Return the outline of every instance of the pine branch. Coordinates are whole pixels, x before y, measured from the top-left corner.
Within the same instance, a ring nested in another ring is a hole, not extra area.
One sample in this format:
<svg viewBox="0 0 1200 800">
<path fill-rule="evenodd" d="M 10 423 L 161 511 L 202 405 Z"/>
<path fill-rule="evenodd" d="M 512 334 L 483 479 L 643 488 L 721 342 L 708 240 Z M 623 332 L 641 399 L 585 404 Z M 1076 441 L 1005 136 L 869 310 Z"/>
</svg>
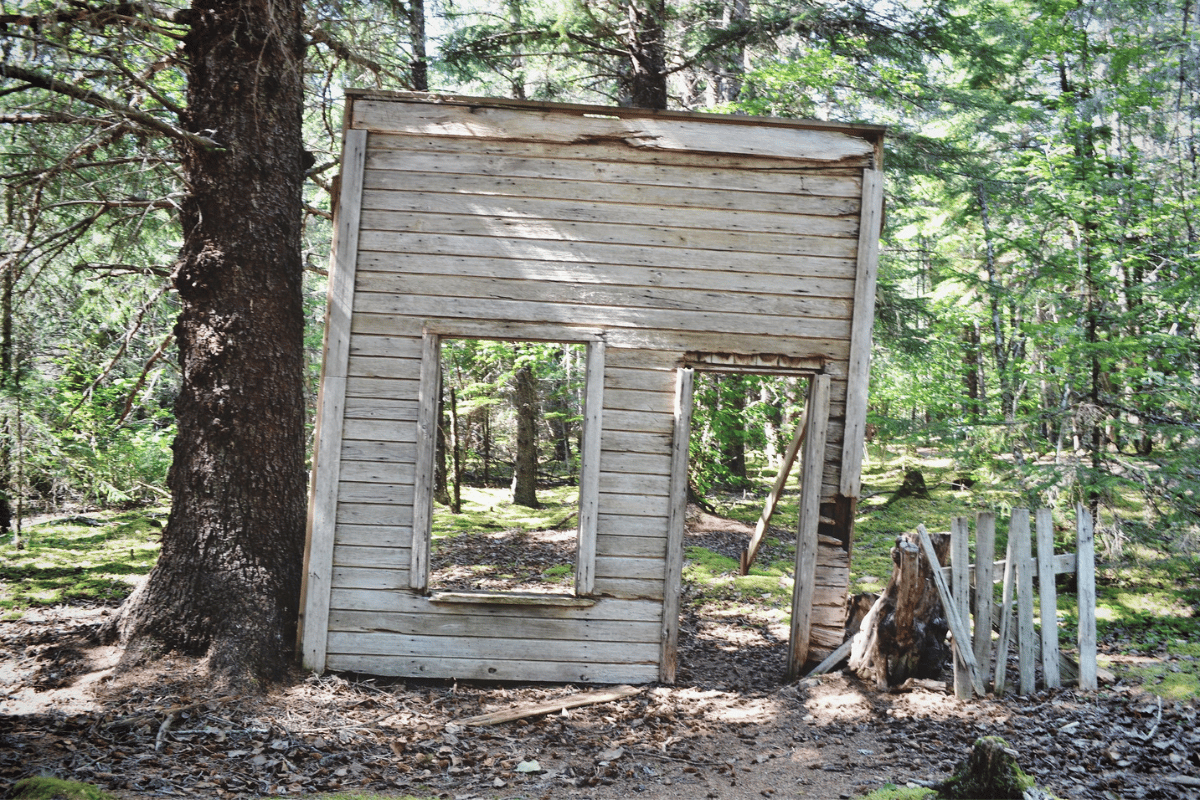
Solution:
<svg viewBox="0 0 1200 800">
<path fill-rule="evenodd" d="M 75 99 L 92 106 L 115 113 L 144 127 L 166 135 L 174 139 L 208 150 L 224 150 L 223 146 L 215 140 L 205 135 L 189 132 L 147 113 L 84 88 L 20 66 L 8 63 L 0 63 L 0 77 L 21 81 L 33 87 Z"/>
</svg>

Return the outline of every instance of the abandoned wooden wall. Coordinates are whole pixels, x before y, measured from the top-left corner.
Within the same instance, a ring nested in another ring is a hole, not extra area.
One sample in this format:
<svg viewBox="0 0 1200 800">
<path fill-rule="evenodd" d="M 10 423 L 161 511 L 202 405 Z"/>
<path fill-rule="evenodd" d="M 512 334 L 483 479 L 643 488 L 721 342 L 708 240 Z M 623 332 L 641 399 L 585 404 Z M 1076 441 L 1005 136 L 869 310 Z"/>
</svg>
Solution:
<svg viewBox="0 0 1200 800">
<path fill-rule="evenodd" d="M 681 519 L 671 503 L 685 490 L 671 456 L 679 435 L 679 369 L 727 368 L 735 362 L 752 369 L 831 376 L 831 400 L 821 500 L 831 508 L 854 504 L 858 464 L 847 491 L 845 436 L 853 327 L 864 267 L 862 212 L 878 206 L 878 130 L 691 115 L 485 101 L 421 99 L 351 94 L 333 270 L 309 535 L 302 643 L 307 666 L 391 675 L 570 681 L 640 682 L 673 677 Z M 587 542 L 589 591 L 553 600 L 429 595 L 425 588 L 429 485 L 422 456 L 421 392 L 430 393 L 429 362 L 439 337 L 577 341 L 596 349 L 603 388 L 594 494 L 580 500 L 596 509 Z M 817 565 L 811 656 L 818 658 L 840 643 L 848 572 L 849 528 L 826 518 Z"/>
</svg>

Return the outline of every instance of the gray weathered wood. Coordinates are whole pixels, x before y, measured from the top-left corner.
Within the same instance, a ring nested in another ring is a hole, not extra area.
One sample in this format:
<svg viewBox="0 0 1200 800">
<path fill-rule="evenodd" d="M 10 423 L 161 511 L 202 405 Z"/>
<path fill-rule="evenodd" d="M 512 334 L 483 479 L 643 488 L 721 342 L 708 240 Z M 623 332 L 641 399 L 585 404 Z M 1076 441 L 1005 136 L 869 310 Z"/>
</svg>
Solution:
<svg viewBox="0 0 1200 800">
<path fill-rule="evenodd" d="M 683 118 L 666 120 L 608 107 L 596 115 L 572 117 L 549 111 L 506 108 L 497 103 L 488 106 L 420 103 L 401 109 L 401 102 L 360 98 L 353 103 L 351 124 L 355 127 L 423 135 L 467 137 L 474 139 L 516 139 L 568 145 L 598 139 L 622 142 L 631 148 L 640 149 L 773 156 L 836 164 L 857 158 L 859 164 L 866 163 L 875 155 L 873 143 L 847 132 L 797 125 L 786 127 L 724 126 Z"/>
<path fill-rule="evenodd" d="M 882 219 L 883 178 L 880 170 L 865 170 L 863 180 L 863 191 L 857 255 L 857 273 L 849 361 L 850 389 L 847 396 L 845 433 L 843 439 L 839 490 L 844 497 L 859 497 L 860 483 L 870 366 L 871 337 L 874 315 L 875 291 L 878 266 L 878 234 Z"/>
<path fill-rule="evenodd" d="M 1002 696 L 1005 692 L 1007 680 L 1007 664 L 1009 644 L 1012 635 L 1013 607 L 1012 599 L 1014 590 L 1015 576 L 1014 541 L 1010 534 L 1007 544 L 1002 585 L 1002 599 L 1001 603 L 993 689 L 996 696 Z"/>
<path fill-rule="evenodd" d="M 412 561 L 409 572 L 410 588 L 423 592 L 428 587 L 433 498 L 433 476 L 436 453 L 436 432 L 441 384 L 440 341 L 438 336 L 428 333 L 424 339 L 420 381 L 413 517 Z"/>
<path fill-rule="evenodd" d="M 976 517 L 975 602 L 975 612 L 973 636 L 973 648 L 981 679 L 986 686 L 989 680 L 994 601 L 993 572 L 993 561 L 995 553 L 995 514 L 991 512 L 979 512 Z"/>
<path fill-rule="evenodd" d="M 960 616 L 941 572 L 938 557 L 924 525 L 918 525 L 918 533 L 924 553 L 932 568 L 931 572 L 941 600 L 953 638 L 956 655 L 960 658 L 968 675 L 971 686 L 979 696 L 984 696 L 985 689 L 976 667 L 973 650 L 965 645 L 970 639 L 966 623 Z"/>
<path fill-rule="evenodd" d="M 747 545 L 740 556 L 740 575 L 746 575 L 755 558 L 776 507 L 779 498 L 790 474 L 793 464 L 803 442 L 807 426 L 807 415 L 809 410 L 806 405 L 803 415 L 796 428 L 795 434 L 780 465 L 774 485 L 765 502 L 763 510 Z"/>
<path fill-rule="evenodd" d="M 1030 510 L 1023 508 L 1013 508 L 1008 536 L 1014 543 L 1013 558 L 1015 562 L 1017 584 L 1016 588 L 1017 610 L 1017 637 L 1019 669 L 1018 693 L 1024 695 L 1032 693 L 1035 687 L 1035 636 L 1033 618 L 1033 575 L 1035 567 L 1031 554 Z"/>
<path fill-rule="evenodd" d="M 1080 503 L 1076 508 L 1076 540 L 1078 613 L 1079 688 L 1086 691 L 1093 691 L 1097 689 L 1096 595 L 1095 584 L 1094 539 L 1094 523 L 1091 515 Z"/>
<path fill-rule="evenodd" d="M 951 588 L 956 612 L 965 625 L 970 618 L 970 568 L 969 528 L 966 517 L 954 517 L 951 523 L 951 535 L 950 550 L 952 577 Z M 971 678 L 959 654 L 964 650 L 973 649 L 973 645 L 967 640 L 959 642 L 955 639 L 954 677 L 955 696 L 964 700 L 972 696 Z"/>
<path fill-rule="evenodd" d="M 694 383 L 694 371 L 683 367 L 677 374 L 675 409 L 675 420 L 670 463 L 671 487 L 667 533 L 667 552 L 662 623 L 662 647 L 659 678 L 663 683 L 674 684 L 678 663 L 678 635 L 683 547 L 687 497 L 688 471 L 688 453 L 691 424 Z"/>
<path fill-rule="evenodd" d="M 1041 625 L 1041 658 L 1045 688 L 1058 688 L 1061 684 L 1059 668 L 1059 649 L 1057 615 L 1057 603 L 1053 557 L 1054 541 L 1053 521 L 1050 509 L 1040 508 L 1035 513 L 1035 525 L 1037 544 L 1037 559 L 1039 582 L 1039 601 Z"/>
<path fill-rule="evenodd" d="M 350 336 L 364 167 L 368 135 L 366 131 L 347 131 L 344 142 L 341 188 L 331 256 L 321 387 L 319 393 L 306 537 L 305 569 L 303 573 L 299 635 L 303 663 L 306 669 L 321 672 L 324 666 L 335 529 L 338 480 L 341 456 L 341 440 L 346 398 L 346 381 Z"/>
<path fill-rule="evenodd" d="M 609 690 L 577 694 L 555 700 L 532 704 L 523 704 L 513 708 L 500 710 L 459 720 L 458 724 L 470 727 L 482 727 L 553 713 L 560 713 L 568 709 L 609 702 L 630 697 L 640 693 L 641 689 L 626 685 Z"/>
<path fill-rule="evenodd" d="M 812 631 L 812 612 L 818 551 L 818 530 L 820 519 L 820 504 L 821 472 L 824 464 L 828 416 L 830 378 L 826 375 L 817 375 L 810 379 L 810 386 L 806 403 L 806 416 L 807 430 L 804 435 L 798 531 L 787 671 L 788 680 L 798 677 L 809 656 Z"/>
<path fill-rule="evenodd" d="M 595 566 L 600 484 L 600 445 L 603 426 L 605 342 L 601 339 L 588 344 L 586 368 L 583 437 L 580 457 L 579 498 L 579 518 L 575 593 L 581 596 L 588 596 L 594 592 Z"/>
</svg>

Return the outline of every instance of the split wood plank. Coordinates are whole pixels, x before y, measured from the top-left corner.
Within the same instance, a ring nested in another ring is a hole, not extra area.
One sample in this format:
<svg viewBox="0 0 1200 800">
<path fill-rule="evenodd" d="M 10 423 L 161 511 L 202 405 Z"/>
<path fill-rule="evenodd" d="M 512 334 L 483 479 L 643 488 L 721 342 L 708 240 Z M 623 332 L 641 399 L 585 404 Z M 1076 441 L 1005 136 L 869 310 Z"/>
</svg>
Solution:
<svg viewBox="0 0 1200 800">
<path fill-rule="evenodd" d="M 852 498 L 859 497 L 865 432 L 871 348 L 871 334 L 874 317 L 875 296 L 878 268 L 878 235 L 882 220 L 883 186 L 882 172 L 878 169 L 864 170 L 860 226 L 856 252 L 857 266 L 852 328 L 850 334 L 849 370 L 850 384 L 846 402 L 845 429 L 842 444 L 841 471 L 839 489 L 841 495 Z"/>
<path fill-rule="evenodd" d="M 1061 684 L 1059 668 L 1059 649 L 1057 615 L 1057 602 L 1053 562 L 1054 535 L 1052 514 L 1049 508 L 1039 508 L 1035 515 L 1035 526 L 1037 542 L 1037 558 L 1039 582 L 1039 602 L 1041 625 L 1041 658 L 1045 688 L 1058 688 Z"/>
<path fill-rule="evenodd" d="M 950 552 L 952 575 L 951 589 L 956 612 L 966 627 L 970 612 L 970 557 L 968 524 L 966 517 L 954 517 L 951 523 L 951 543 Z M 973 644 L 965 639 L 960 642 L 956 634 L 955 638 L 954 679 L 954 687 L 956 698 L 963 700 L 971 699 L 972 694 L 971 677 L 962 660 L 961 653 L 969 650 L 973 653 Z"/>
<path fill-rule="evenodd" d="M 974 653 L 982 681 L 986 685 L 988 681 L 990 663 L 991 635 L 993 623 L 994 594 L 993 579 L 993 562 L 995 547 L 995 514 L 991 512 L 979 512 L 976 517 L 975 546 L 976 559 L 974 564 L 975 576 L 975 615 L 973 637 Z"/>
<path fill-rule="evenodd" d="M 302 610 L 298 629 L 304 667 L 317 672 L 324 671 L 335 533 L 342 436 L 347 390 L 346 378 L 350 351 L 351 324 L 364 167 L 368 135 L 366 131 L 346 131 L 344 146 L 341 189 L 332 246 L 321 385 L 319 397 L 306 535 L 306 549 L 300 605 Z"/>
<path fill-rule="evenodd" d="M 435 334 L 426 334 L 423 340 L 421 371 L 418 399 L 419 404 L 413 513 L 412 563 L 409 572 L 409 587 L 418 591 L 424 591 L 428 585 L 433 501 L 433 479 L 436 444 L 437 417 L 441 387 L 440 338 Z"/>
<path fill-rule="evenodd" d="M 995 671 L 993 690 L 996 696 L 1002 696 L 1006 690 L 1008 650 L 1012 632 L 1012 602 L 1014 583 L 1014 540 L 1010 534 L 1007 545 L 1003 581 Z"/>
<path fill-rule="evenodd" d="M 1035 635 L 1033 619 L 1033 576 L 1034 566 L 1031 553 L 1031 535 L 1029 510 L 1025 508 L 1014 508 L 1011 516 L 1009 536 L 1014 542 L 1014 556 L 1017 580 L 1017 638 L 1019 667 L 1018 693 L 1022 695 L 1031 694 L 1035 688 L 1035 660 L 1034 649 Z"/>
<path fill-rule="evenodd" d="M 684 533 L 685 529 L 688 480 L 688 458 L 694 391 L 694 370 L 682 367 L 677 373 L 674 412 L 674 429 L 670 455 L 670 491 L 667 526 L 667 555 L 663 590 L 662 645 L 659 667 L 659 679 L 666 684 L 674 684 L 678 661 L 678 636 L 681 596 Z"/>
<path fill-rule="evenodd" d="M 848 132 L 791 126 L 755 126 L 726 122 L 718 117 L 703 119 L 645 117 L 613 108 L 597 107 L 591 115 L 568 116 L 559 111 L 484 105 L 476 98 L 464 104 L 416 102 L 409 104 L 390 99 L 355 98 L 351 110 L 351 125 L 374 130 L 486 140 L 534 140 L 550 144 L 573 144 L 604 140 L 638 149 L 783 157 L 826 164 L 845 162 L 849 165 L 860 165 L 874 156 L 874 142 Z"/>
<path fill-rule="evenodd" d="M 943 606 L 953 639 L 955 651 L 961 659 L 968 674 L 971 685 L 979 696 L 985 695 L 985 689 L 976 667 L 973 650 L 965 645 L 970 639 L 965 623 L 959 614 L 940 568 L 940 563 L 928 533 L 922 523 L 917 530 L 924 553 L 931 567 L 931 572 Z"/>
<path fill-rule="evenodd" d="M 812 620 L 816 567 L 818 558 L 821 490 L 828 426 L 830 378 L 827 374 L 811 377 L 806 406 L 810 411 L 806 414 L 807 430 L 803 447 L 799 517 L 788 662 L 786 673 L 789 680 L 798 677 L 808 657 L 812 633 Z"/>
<path fill-rule="evenodd" d="M 599 510 L 600 464 L 600 445 L 603 426 L 605 344 L 603 339 L 589 343 L 587 351 L 583 435 L 580 458 L 579 495 L 579 526 L 576 564 L 576 594 L 582 597 L 590 595 L 594 592 L 596 548 Z"/>
<path fill-rule="evenodd" d="M 756 556 L 783 489 L 789 476 L 796 457 L 804 440 L 807 426 L 808 409 L 807 404 L 792 440 L 786 452 L 774 485 L 768 497 L 750 540 L 740 557 L 740 575 L 746 575 Z"/>
<path fill-rule="evenodd" d="M 1093 691 L 1097 689 L 1096 601 L 1094 547 L 1094 523 L 1091 515 L 1080 503 L 1076 508 L 1076 539 L 1078 614 L 1079 689 Z"/>
<path fill-rule="evenodd" d="M 580 693 L 557 700 L 520 706 L 513 708 L 475 716 L 459 721 L 459 724 L 470 727 L 483 727 L 553 713 L 560 713 L 564 710 L 620 700 L 639 694 L 642 690 L 636 687 L 625 685 L 614 689 Z"/>
</svg>

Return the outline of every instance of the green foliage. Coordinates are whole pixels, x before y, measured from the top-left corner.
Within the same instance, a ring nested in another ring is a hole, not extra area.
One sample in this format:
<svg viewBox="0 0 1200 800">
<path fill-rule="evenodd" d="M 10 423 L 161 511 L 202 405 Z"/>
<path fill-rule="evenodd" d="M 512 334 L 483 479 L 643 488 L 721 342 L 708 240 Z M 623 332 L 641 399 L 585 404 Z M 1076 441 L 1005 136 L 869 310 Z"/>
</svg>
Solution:
<svg viewBox="0 0 1200 800">
<path fill-rule="evenodd" d="M 21 779 L 14 784 L 12 797 L 16 800 L 117 800 L 114 796 L 93 785 L 46 776 Z"/>
<path fill-rule="evenodd" d="M 886 785 L 863 796 L 862 800 L 927 800 L 936 794 L 933 790 L 921 787 L 897 787 L 891 783 Z"/>
<path fill-rule="evenodd" d="M 0 544 L 0 608 L 13 612 L 31 606 L 78 602 L 116 604 L 128 595 L 138 580 L 153 567 L 159 553 L 159 535 L 165 521 L 165 508 L 117 513 L 105 512 L 86 517 L 77 515 L 26 526 L 22 549 L 16 549 L 9 540 Z"/>
</svg>

